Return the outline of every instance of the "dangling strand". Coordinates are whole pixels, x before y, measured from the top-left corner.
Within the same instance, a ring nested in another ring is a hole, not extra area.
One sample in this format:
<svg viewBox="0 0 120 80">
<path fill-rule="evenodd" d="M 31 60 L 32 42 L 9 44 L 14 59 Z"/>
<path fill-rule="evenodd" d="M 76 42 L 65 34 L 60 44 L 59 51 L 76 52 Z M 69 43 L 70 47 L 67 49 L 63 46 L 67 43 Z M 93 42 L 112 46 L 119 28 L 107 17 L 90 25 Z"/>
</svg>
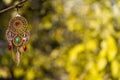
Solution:
<svg viewBox="0 0 120 80">
<path fill-rule="evenodd" d="M 19 14 L 19 8 L 18 7 L 16 8 L 17 10 L 16 18 L 18 15 L 18 17 L 22 16 Z"/>
</svg>

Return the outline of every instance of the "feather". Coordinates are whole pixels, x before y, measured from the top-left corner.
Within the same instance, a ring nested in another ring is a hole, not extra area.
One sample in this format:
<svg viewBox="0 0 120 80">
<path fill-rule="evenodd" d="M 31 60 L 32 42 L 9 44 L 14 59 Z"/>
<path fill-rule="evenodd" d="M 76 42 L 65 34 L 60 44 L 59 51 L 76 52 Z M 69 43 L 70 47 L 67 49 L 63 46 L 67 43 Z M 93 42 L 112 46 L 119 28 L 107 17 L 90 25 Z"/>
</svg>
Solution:
<svg viewBox="0 0 120 80">
<path fill-rule="evenodd" d="M 20 63 L 20 58 L 21 56 L 19 51 L 17 51 L 16 56 L 16 61 L 17 67 Z"/>
</svg>

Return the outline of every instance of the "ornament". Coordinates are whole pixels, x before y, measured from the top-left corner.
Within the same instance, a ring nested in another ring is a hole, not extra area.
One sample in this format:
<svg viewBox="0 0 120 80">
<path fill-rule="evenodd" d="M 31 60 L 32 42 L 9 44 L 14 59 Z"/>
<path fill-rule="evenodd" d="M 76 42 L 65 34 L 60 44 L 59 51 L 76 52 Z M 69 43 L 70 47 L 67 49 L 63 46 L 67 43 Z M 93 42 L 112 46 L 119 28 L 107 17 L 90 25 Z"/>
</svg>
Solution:
<svg viewBox="0 0 120 80">
<path fill-rule="evenodd" d="M 16 62 L 18 66 L 20 62 L 20 58 L 23 51 L 25 52 L 27 49 L 26 45 L 29 40 L 30 34 L 29 29 L 28 31 L 28 27 L 27 20 L 23 17 L 17 13 L 17 14 L 14 18 L 10 19 L 8 29 L 6 31 L 6 37 L 9 44 L 8 47 L 9 50 L 13 50 L 11 51 L 14 52 L 16 51 L 15 55 L 17 56 L 15 56 L 16 58 L 15 60 Z M 21 51 L 20 49 L 22 46 L 23 50 Z"/>
</svg>

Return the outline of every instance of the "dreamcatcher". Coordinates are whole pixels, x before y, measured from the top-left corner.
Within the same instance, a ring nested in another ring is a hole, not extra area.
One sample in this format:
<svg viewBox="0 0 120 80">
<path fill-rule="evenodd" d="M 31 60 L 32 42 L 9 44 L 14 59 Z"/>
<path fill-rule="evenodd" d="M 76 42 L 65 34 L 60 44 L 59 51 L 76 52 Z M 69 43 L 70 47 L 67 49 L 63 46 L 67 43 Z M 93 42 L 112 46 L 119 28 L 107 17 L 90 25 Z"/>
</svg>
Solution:
<svg viewBox="0 0 120 80">
<path fill-rule="evenodd" d="M 29 40 L 30 34 L 30 33 L 27 26 L 28 26 L 27 21 L 26 19 L 17 13 L 17 14 L 14 18 L 10 19 L 8 29 L 6 31 L 6 35 L 8 43 L 9 43 L 8 48 L 8 49 L 12 51 L 13 54 L 15 54 L 15 58 L 14 56 L 15 59 L 15 63 L 16 61 L 17 65 L 19 65 L 22 52 L 25 52 L 27 49 L 26 45 Z"/>
</svg>

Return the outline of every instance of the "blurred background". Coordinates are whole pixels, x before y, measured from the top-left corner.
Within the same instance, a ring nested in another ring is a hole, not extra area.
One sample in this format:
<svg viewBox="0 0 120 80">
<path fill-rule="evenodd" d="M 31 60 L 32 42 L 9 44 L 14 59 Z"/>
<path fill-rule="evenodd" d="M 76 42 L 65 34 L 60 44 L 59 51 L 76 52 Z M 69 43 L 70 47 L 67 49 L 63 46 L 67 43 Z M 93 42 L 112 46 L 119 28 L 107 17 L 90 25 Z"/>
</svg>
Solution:
<svg viewBox="0 0 120 80">
<path fill-rule="evenodd" d="M 14 17 L 16 14 L 16 9 L 13 9 L 6 12 L 0 14 L 0 80 L 120 80 L 120 23 L 120 0 L 28 0 L 23 7 L 19 9 L 21 15 L 25 17 L 28 21 L 28 25 L 31 35 L 30 41 L 27 46 L 27 50 L 22 56 L 20 65 L 16 66 L 10 55 L 11 51 L 8 50 L 8 43 L 5 36 L 5 32 L 8 26 L 8 23 L 11 17 Z M 0 10 L 8 7 L 20 1 L 21 0 L 0 0 Z"/>
</svg>

